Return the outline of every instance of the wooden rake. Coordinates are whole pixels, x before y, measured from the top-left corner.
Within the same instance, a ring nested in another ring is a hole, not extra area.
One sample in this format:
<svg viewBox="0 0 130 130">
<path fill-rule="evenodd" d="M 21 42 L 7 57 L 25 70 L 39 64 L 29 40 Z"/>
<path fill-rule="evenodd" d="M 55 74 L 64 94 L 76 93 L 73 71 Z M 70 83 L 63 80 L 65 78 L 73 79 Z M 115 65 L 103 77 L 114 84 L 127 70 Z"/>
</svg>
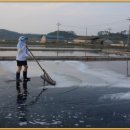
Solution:
<svg viewBox="0 0 130 130">
<path fill-rule="evenodd" d="M 44 74 L 40 76 L 44 81 L 44 86 L 47 81 L 48 84 L 55 85 L 56 85 L 56 81 L 53 80 L 45 70 L 45 69 L 42 68 L 42 67 L 36 58 L 28 47 L 29 46 L 26 46 L 28 50 L 38 65 L 43 72 Z"/>
</svg>

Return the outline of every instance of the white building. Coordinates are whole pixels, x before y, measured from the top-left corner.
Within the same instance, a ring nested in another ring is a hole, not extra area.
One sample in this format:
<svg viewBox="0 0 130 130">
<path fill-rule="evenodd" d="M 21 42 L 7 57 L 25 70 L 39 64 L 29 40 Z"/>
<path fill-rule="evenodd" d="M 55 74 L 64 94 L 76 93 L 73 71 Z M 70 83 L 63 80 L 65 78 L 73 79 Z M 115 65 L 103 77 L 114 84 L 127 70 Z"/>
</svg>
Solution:
<svg viewBox="0 0 130 130">
<path fill-rule="evenodd" d="M 40 41 L 40 43 L 44 43 L 48 40 L 46 40 L 46 36 L 43 35 Z"/>
</svg>

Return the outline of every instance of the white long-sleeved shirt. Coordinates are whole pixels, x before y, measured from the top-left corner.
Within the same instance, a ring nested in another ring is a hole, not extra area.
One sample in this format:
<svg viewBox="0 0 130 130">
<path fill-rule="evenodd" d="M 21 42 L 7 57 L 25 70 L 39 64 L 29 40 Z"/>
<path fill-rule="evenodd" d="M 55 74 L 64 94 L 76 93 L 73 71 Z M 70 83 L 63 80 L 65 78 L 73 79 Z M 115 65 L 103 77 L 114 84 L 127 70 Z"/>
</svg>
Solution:
<svg viewBox="0 0 130 130">
<path fill-rule="evenodd" d="M 24 42 L 20 42 L 22 41 L 18 42 L 17 47 L 17 51 L 16 60 L 22 61 L 26 61 L 28 56 L 29 56 L 29 52 L 27 48 L 26 47 L 26 43 Z"/>
</svg>

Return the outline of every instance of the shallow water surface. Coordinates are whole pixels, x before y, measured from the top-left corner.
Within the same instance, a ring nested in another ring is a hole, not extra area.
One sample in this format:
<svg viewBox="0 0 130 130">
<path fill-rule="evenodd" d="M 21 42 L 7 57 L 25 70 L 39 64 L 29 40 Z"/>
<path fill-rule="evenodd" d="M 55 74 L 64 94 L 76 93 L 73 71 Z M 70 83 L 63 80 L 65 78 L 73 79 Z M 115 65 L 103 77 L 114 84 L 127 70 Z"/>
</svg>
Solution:
<svg viewBox="0 0 130 130">
<path fill-rule="evenodd" d="M 38 127 L 45 128 L 43 127 L 64 128 L 75 128 L 79 127 L 88 128 L 97 128 L 104 127 L 108 128 L 113 127 L 130 127 L 130 95 L 130 85 L 130 78 L 125 76 L 125 62 L 88 62 L 54 61 L 43 61 L 45 62 L 40 61 L 40 63 L 45 69 L 53 79 L 57 81 L 57 86 L 44 86 L 43 81 L 39 76 L 44 73 L 38 68 L 36 63 L 32 62 L 28 62 L 29 66 L 29 75 L 31 78 L 31 82 L 24 82 L 17 84 L 14 79 L 15 79 L 16 61 L 7 61 L 5 62 L 0 62 L 0 67 L 3 67 L 5 69 L 4 74 L 0 76 L 0 127 L 10 127 L 8 128 L 15 127 Z"/>
</svg>

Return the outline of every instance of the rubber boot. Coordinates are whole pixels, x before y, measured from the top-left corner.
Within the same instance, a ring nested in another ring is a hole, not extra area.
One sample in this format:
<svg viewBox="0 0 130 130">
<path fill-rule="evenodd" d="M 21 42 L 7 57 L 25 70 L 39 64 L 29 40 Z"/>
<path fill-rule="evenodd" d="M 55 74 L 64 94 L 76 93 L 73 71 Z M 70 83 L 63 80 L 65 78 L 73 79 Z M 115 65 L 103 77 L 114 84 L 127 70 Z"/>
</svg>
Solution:
<svg viewBox="0 0 130 130">
<path fill-rule="evenodd" d="M 27 71 L 23 71 L 23 79 L 25 82 L 30 81 L 30 78 L 27 77 Z"/>
<path fill-rule="evenodd" d="M 22 80 L 20 78 L 20 73 L 16 72 L 16 80 L 17 82 L 21 82 Z"/>
</svg>

